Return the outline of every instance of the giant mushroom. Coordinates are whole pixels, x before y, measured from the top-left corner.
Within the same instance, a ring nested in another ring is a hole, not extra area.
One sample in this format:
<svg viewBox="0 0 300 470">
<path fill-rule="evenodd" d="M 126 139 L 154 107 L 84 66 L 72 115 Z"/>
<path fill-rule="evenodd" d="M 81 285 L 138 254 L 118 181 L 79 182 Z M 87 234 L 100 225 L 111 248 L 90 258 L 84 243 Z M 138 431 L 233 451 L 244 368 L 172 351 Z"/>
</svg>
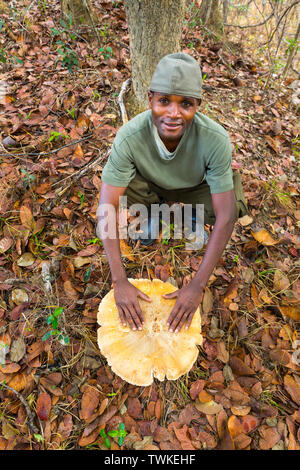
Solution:
<svg viewBox="0 0 300 470">
<path fill-rule="evenodd" d="M 164 299 L 161 295 L 174 292 L 177 288 L 170 283 L 155 279 L 151 280 L 145 279 L 128 279 L 132 284 L 152 299 L 152 303 L 139 299 L 145 322 L 142 330 L 131 330 L 128 326 L 124 327 L 120 320 L 112 289 L 105 295 L 100 304 L 97 319 L 99 325 L 98 332 L 98 345 L 101 352 L 106 358 L 113 372 L 129 383 L 139 386 L 150 386 L 155 376 L 160 382 L 166 379 L 175 380 L 190 370 L 197 359 L 198 353 L 197 345 L 202 345 L 200 308 L 198 308 L 188 329 L 183 327 L 178 333 L 173 333 L 168 330 L 166 322 L 177 299 Z"/>
</svg>

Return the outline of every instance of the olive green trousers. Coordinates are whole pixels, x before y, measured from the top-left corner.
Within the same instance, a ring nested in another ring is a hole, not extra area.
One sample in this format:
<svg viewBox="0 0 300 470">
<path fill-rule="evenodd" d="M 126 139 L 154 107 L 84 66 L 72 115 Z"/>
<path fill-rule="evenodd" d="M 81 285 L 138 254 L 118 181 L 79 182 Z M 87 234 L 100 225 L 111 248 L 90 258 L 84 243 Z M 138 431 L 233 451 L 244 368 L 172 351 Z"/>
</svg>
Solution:
<svg viewBox="0 0 300 470">
<path fill-rule="evenodd" d="M 164 202 L 180 202 L 184 204 L 192 204 L 195 208 L 197 204 L 204 204 L 204 223 L 213 226 L 216 220 L 211 197 L 210 188 L 206 181 L 194 187 L 175 190 L 167 190 L 159 187 L 152 183 L 147 181 L 137 172 L 135 178 L 131 181 L 124 194 L 127 198 L 127 203 L 128 207 L 135 203 L 143 204 L 148 207 L 152 204 L 160 204 Z M 236 219 L 247 214 L 248 210 L 239 173 L 233 171 L 233 178 L 234 190 L 236 201 Z"/>
</svg>

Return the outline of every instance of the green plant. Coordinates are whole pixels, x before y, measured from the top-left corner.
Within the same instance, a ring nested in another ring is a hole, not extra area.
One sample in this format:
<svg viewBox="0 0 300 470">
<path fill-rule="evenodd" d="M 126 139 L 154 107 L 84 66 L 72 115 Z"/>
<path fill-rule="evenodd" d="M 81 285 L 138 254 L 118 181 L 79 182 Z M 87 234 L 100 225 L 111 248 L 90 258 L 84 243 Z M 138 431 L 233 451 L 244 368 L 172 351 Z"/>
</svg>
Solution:
<svg viewBox="0 0 300 470">
<path fill-rule="evenodd" d="M 78 192 L 78 196 L 80 197 L 81 203 L 80 208 L 82 208 L 84 204 L 84 200 L 85 194 L 83 193 L 81 193 L 80 189 Z"/>
<path fill-rule="evenodd" d="M 107 46 L 107 24 L 104 24 L 104 28 L 100 30 L 100 35 L 102 36 L 103 40 L 104 43 L 102 47 L 99 48 L 97 52 L 98 54 L 100 53 L 103 55 L 104 59 L 108 59 L 112 57 L 113 55 L 113 51 L 111 47 L 109 46 Z"/>
<path fill-rule="evenodd" d="M 101 240 L 99 238 L 95 237 L 96 238 L 90 239 L 89 238 L 88 243 L 90 243 L 94 244 L 99 243 L 100 246 L 103 246 L 103 244 Z"/>
<path fill-rule="evenodd" d="M 77 37 L 84 39 L 75 32 L 71 30 L 72 22 L 72 16 L 70 12 L 69 17 L 69 21 L 68 25 L 63 19 L 60 19 L 60 23 L 62 27 L 59 29 L 55 28 L 51 28 L 51 36 L 58 36 L 62 38 L 66 38 L 66 42 L 60 39 L 55 43 L 61 47 L 57 51 L 60 57 L 56 58 L 56 62 L 60 60 L 62 62 L 63 66 L 68 68 L 69 73 L 73 73 L 73 67 L 79 67 L 79 62 L 76 53 L 69 43 L 77 39 Z"/>
<path fill-rule="evenodd" d="M 58 141 L 59 137 L 66 138 L 69 136 L 63 134 L 63 133 L 55 131 L 51 131 L 50 138 L 49 136 L 48 142 L 49 142 L 53 141 L 51 140 Z"/>
<path fill-rule="evenodd" d="M 104 429 L 101 429 L 100 434 L 104 441 L 104 443 L 107 448 L 107 449 L 111 449 L 111 442 L 108 436 L 114 438 L 118 437 L 118 445 L 121 446 L 123 445 L 124 439 L 128 433 L 126 432 L 124 423 L 120 423 L 119 425 L 119 429 L 117 430 L 112 430 L 107 432 L 107 435 Z"/>
<path fill-rule="evenodd" d="M 21 173 L 22 173 L 25 175 L 23 179 L 22 180 L 23 185 L 25 189 L 32 186 L 35 182 L 36 181 L 36 177 L 32 174 L 28 173 L 27 170 L 23 169 L 21 169 Z"/>
<path fill-rule="evenodd" d="M 76 118 L 75 114 L 76 110 L 74 106 L 71 111 L 68 109 L 67 108 L 67 113 L 68 113 L 74 121 Z"/>
<path fill-rule="evenodd" d="M 68 345 L 70 343 L 70 339 L 67 335 L 63 335 L 61 331 L 57 329 L 58 327 L 58 319 L 63 312 L 63 307 L 58 307 L 47 318 L 47 324 L 52 326 L 53 329 L 49 331 L 42 337 L 42 341 L 45 341 L 52 336 L 57 336 L 58 341 L 62 344 L 64 345 Z"/>
</svg>

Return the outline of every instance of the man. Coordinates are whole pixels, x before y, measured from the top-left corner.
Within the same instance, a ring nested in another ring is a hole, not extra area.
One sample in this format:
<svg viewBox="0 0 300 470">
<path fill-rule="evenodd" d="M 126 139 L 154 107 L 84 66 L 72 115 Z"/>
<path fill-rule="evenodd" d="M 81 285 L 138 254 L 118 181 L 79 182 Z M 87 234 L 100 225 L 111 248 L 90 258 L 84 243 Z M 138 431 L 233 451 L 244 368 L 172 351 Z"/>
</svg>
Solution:
<svg viewBox="0 0 300 470">
<path fill-rule="evenodd" d="M 110 156 L 102 174 L 102 184 L 98 212 L 104 204 L 110 204 L 117 210 L 119 206 L 119 197 L 126 194 L 129 205 L 138 202 L 148 206 L 165 201 L 176 201 L 186 204 L 204 204 L 204 222 L 214 226 L 201 264 L 191 283 L 164 298 L 178 298 L 167 322 L 170 331 L 179 331 L 184 324 L 188 328 L 195 312 L 202 300 L 207 281 L 220 258 L 233 230 L 235 220 L 245 214 L 247 210 L 239 176 L 231 173 L 231 147 L 228 134 L 221 126 L 196 110 L 201 102 L 202 80 L 200 68 L 196 60 L 187 54 L 179 53 L 165 56 L 158 64 L 150 83 L 149 100 L 149 110 L 136 116 L 119 130 L 115 138 Z M 109 237 L 102 240 L 111 271 L 115 298 L 121 321 L 124 325 L 128 324 L 133 330 L 141 329 L 144 321 L 138 299 L 152 301 L 128 281 L 121 259 L 119 238 Z M 97 235 L 101 238 L 100 222 L 103 216 L 98 218 Z"/>
</svg>

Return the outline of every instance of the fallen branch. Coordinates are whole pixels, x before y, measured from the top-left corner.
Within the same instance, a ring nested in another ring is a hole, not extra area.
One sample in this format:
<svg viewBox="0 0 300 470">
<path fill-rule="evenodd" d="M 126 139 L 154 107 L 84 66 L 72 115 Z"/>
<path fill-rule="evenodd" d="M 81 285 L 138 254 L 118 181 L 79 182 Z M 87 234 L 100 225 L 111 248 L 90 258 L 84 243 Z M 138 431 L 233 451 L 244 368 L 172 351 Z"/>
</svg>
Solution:
<svg viewBox="0 0 300 470">
<path fill-rule="evenodd" d="M 128 90 L 129 86 L 131 82 L 131 78 L 130 78 L 123 82 L 120 93 L 117 100 L 120 107 L 123 124 L 127 123 L 128 122 L 128 118 L 125 106 L 123 101 L 123 97 L 124 95 Z"/>
<path fill-rule="evenodd" d="M 251 25 L 242 25 L 230 24 L 224 23 L 224 26 L 233 27 L 237 27 L 241 29 L 256 27 L 257 27 L 261 26 L 265 24 L 274 16 L 274 12 L 273 12 L 262 22 L 257 24 Z"/>
<path fill-rule="evenodd" d="M 34 434 L 39 434 L 39 429 L 34 425 L 33 421 L 35 417 L 34 413 L 31 410 L 27 402 L 23 396 L 21 394 L 11 387 L 3 383 L 1 383 L 1 388 L 4 388 L 13 392 L 21 402 L 24 405 L 28 419 L 28 425 Z"/>
</svg>

